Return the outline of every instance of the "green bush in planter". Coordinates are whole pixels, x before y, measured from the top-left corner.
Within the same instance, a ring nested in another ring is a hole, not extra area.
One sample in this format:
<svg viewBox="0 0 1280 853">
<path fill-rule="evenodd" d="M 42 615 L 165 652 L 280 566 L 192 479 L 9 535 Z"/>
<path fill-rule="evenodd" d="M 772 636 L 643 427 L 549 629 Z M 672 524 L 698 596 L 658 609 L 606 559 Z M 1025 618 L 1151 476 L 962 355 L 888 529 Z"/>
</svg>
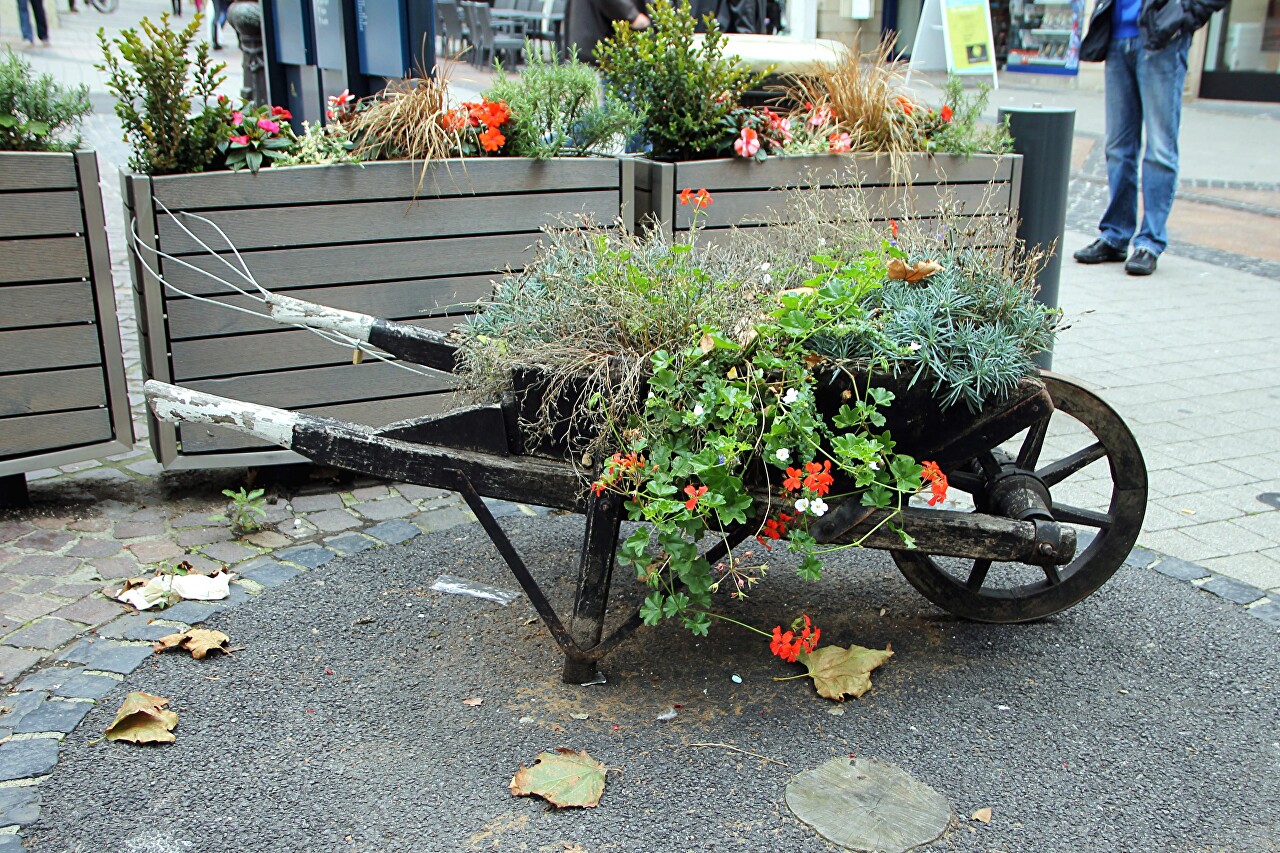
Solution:
<svg viewBox="0 0 1280 853">
<path fill-rule="evenodd" d="M 10 51 L 0 65 L 0 151 L 71 151 L 78 147 L 81 139 L 76 131 L 82 118 L 91 111 L 87 86 L 64 87 L 56 83 L 49 74 L 33 75 L 31 65 Z"/>
</svg>

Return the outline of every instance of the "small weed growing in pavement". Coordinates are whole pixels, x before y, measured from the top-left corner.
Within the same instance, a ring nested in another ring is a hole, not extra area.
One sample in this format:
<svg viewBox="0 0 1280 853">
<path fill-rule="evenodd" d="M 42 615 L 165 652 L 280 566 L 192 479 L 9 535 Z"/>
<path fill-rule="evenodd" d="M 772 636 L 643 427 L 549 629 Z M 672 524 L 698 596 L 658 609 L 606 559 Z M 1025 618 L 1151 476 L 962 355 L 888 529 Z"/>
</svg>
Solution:
<svg viewBox="0 0 1280 853">
<path fill-rule="evenodd" d="M 243 535 L 257 531 L 263 526 L 260 520 L 266 517 L 264 489 L 255 489 L 250 491 L 243 487 L 238 490 L 225 489 L 221 492 L 230 499 L 225 515 L 212 516 L 211 521 L 225 521 L 229 523 L 233 532 L 238 535 Z"/>
</svg>

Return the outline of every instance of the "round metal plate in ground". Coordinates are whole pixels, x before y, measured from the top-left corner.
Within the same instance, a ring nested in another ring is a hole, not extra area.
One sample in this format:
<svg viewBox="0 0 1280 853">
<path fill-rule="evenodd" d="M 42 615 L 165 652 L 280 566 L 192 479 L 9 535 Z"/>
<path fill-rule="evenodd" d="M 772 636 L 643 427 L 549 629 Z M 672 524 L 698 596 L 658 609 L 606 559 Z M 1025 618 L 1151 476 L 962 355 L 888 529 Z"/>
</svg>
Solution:
<svg viewBox="0 0 1280 853">
<path fill-rule="evenodd" d="M 925 845 L 939 838 L 950 824 L 952 815 L 949 803 L 939 794 L 898 767 L 867 759 L 836 758 L 794 777 L 786 787 L 785 800 L 794 814 L 828 840 L 851 850 L 879 853 L 899 853 Z"/>
</svg>

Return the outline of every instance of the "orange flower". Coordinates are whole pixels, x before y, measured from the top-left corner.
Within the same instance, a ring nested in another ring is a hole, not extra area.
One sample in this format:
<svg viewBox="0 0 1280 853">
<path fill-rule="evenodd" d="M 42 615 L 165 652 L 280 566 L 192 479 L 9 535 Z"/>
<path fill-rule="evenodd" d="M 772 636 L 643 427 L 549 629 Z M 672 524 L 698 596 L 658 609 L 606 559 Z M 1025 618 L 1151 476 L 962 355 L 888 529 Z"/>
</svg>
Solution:
<svg viewBox="0 0 1280 853">
<path fill-rule="evenodd" d="M 788 491 L 794 491 L 800 489 L 802 484 L 803 471 L 790 467 L 786 469 L 787 478 L 783 482 L 784 489 Z"/>
<path fill-rule="evenodd" d="M 932 506 L 945 500 L 948 489 L 948 482 L 946 476 L 935 462 L 925 461 L 922 466 L 921 476 L 923 481 L 930 486 L 932 495 L 928 503 Z"/>
<path fill-rule="evenodd" d="M 684 493 L 689 495 L 689 499 L 685 503 L 686 508 L 690 510 L 695 509 L 701 496 L 707 493 L 709 487 L 703 486 L 695 487 L 691 484 L 685 487 Z"/>
<path fill-rule="evenodd" d="M 602 481 L 597 481 L 592 484 L 591 489 L 592 493 L 598 496 L 604 493 L 607 488 L 606 484 Z"/>
<path fill-rule="evenodd" d="M 690 186 L 681 191 L 679 198 L 682 206 L 688 205 L 694 192 Z"/>
<path fill-rule="evenodd" d="M 443 114 L 440 118 L 440 124 L 446 131 L 455 132 L 462 130 L 467 126 L 468 122 L 467 116 L 459 112 L 451 110 Z"/>
<path fill-rule="evenodd" d="M 899 232 L 899 228 L 896 219 L 890 219 L 890 223 L 892 235 L 895 240 L 898 238 Z"/>
<path fill-rule="evenodd" d="M 489 127 L 497 127 L 507 122 L 510 116 L 509 108 L 504 101 L 492 102 L 486 101 L 486 115 L 485 119 L 486 123 Z"/>
<path fill-rule="evenodd" d="M 830 473 L 831 465 L 830 459 L 821 464 L 814 462 L 806 463 L 805 469 L 808 474 L 804 479 L 803 487 L 821 496 L 827 495 L 834 479 Z"/>
<path fill-rule="evenodd" d="M 952 107 L 948 105 L 944 105 L 939 113 L 944 122 L 951 122 L 954 114 Z"/>
<path fill-rule="evenodd" d="M 694 206 L 699 209 L 705 209 L 713 203 L 713 199 L 710 193 L 705 188 L 698 190 L 693 199 Z"/>
<path fill-rule="evenodd" d="M 487 130 L 480 134 L 478 138 L 484 150 L 491 152 L 495 152 L 505 144 L 506 138 L 496 127 L 491 126 Z"/>
<path fill-rule="evenodd" d="M 820 637 L 820 629 L 812 627 L 809 616 L 803 615 L 804 626 L 797 638 L 796 631 L 799 627 L 799 619 L 793 625 L 793 629 L 784 633 L 779 625 L 774 628 L 770 646 L 771 652 L 788 662 L 795 662 L 801 653 L 810 653 L 817 647 Z"/>
<path fill-rule="evenodd" d="M 909 99 L 904 96 L 898 96 L 894 101 L 902 110 L 905 115 L 911 115 L 914 108 L 913 104 Z"/>
</svg>

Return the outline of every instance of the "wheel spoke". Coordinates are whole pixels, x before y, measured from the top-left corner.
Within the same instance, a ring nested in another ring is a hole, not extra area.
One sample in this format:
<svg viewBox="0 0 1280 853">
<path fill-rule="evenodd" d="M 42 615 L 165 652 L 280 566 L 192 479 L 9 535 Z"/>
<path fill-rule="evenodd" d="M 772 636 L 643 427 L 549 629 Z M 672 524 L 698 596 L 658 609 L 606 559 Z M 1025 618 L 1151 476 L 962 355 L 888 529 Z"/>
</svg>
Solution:
<svg viewBox="0 0 1280 853">
<path fill-rule="evenodd" d="M 1033 470 L 1039 459 L 1051 419 L 1047 417 L 1031 426 L 1020 450 L 1016 462 L 1017 467 L 1026 470 Z"/>
<path fill-rule="evenodd" d="M 1062 578 L 1057 566 L 1051 565 L 1047 565 L 1043 567 L 1049 586 L 1059 586 L 1062 582 Z"/>
<path fill-rule="evenodd" d="M 1063 504 L 1055 503 L 1052 509 L 1052 513 L 1055 521 L 1081 525 L 1098 528 L 1104 530 L 1109 528 L 1113 521 L 1112 516 L 1108 514 Z"/>
<path fill-rule="evenodd" d="M 970 590 L 976 592 L 980 590 L 984 582 L 992 563 L 988 558 L 975 561 L 966 584 Z"/>
<path fill-rule="evenodd" d="M 971 495 L 975 494 L 985 486 L 985 479 L 980 475 L 968 472 L 957 472 L 948 475 L 948 485 L 954 487 Z"/>
<path fill-rule="evenodd" d="M 1095 443 L 1041 469 L 1036 472 L 1037 476 L 1048 486 L 1052 486 L 1064 480 L 1093 462 L 1105 457 L 1107 453 L 1106 449 L 1100 441 Z"/>
</svg>

